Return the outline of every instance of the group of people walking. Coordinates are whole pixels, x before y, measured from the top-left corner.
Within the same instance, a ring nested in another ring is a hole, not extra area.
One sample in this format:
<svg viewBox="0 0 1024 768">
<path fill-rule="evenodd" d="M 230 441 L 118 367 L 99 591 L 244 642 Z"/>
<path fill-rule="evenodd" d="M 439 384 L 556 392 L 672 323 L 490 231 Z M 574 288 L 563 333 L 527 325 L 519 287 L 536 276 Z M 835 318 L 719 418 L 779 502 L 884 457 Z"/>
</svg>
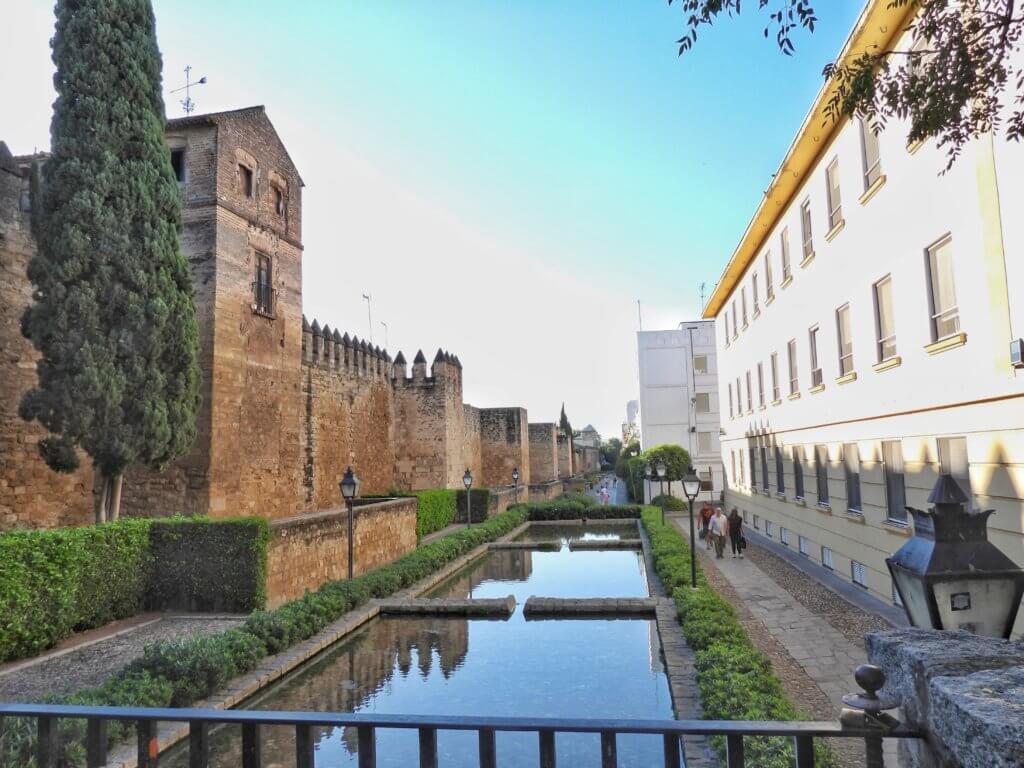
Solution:
<svg viewBox="0 0 1024 768">
<path fill-rule="evenodd" d="M 717 508 L 705 501 L 700 513 L 701 527 L 701 536 L 706 542 L 706 549 L 714 548 L 717 560 L 724 558 L 726 539 L 730 543 L 733 558 L 743 557 L 743 551 L 746 547 L 746 541 L 743 532 L 743 520 L 734 506 L 728 517 L 721 508 Z"/>
</svg>

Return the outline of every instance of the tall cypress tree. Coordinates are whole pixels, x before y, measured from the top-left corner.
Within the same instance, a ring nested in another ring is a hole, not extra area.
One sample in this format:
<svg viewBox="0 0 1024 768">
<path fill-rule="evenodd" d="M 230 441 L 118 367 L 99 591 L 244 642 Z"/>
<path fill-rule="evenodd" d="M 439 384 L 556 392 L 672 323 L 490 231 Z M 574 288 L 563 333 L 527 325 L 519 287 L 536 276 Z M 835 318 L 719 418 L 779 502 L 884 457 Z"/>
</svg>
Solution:
<svg viewBox="0 0 1024 768">
<path fill-rule="evenodd" d="M 52 46 L 57 96 L 51 127 L 51 157 L 36 175 L 33 227 L 39 249 L 27 268 L 34 287 L 33 299 L 22 320 L 22 332 L 40 352 L 37 387 L 24 394 L 19 413 L 27 420 L 37 420 L 51 433 L 38 444 L 43 459 L 55 471 L 70 472 L 78 467 L 77 448 L 89 455 L 102 480 L 99 520 L 117 519 L 123 471 L 135 463 L 158 469 L 187 450 L 196 436 L 195 419 L 199 401 L 198 332 L 189 268 L 178 247 L 182 203 L 164 137 L 165 114 L 161 91 L 162 63 L 156 40 L 154 14 L 149 0 L 58 0 Z"/>
</svg>

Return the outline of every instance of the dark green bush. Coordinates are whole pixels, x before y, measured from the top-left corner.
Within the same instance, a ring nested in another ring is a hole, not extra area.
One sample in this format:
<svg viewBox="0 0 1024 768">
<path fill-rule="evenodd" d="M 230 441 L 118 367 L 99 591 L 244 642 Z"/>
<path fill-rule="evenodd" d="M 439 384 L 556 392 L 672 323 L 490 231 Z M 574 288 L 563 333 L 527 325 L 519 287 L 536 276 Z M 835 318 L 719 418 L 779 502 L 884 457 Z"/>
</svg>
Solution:
<svg viewBox="0 0 1024 768">
<path fill-rule="evenodd" d="M 640 517 L 640 507 L 631 505 L 585 506 L 576 501 L 561 501 L 557 499 L 549 501 L 529 503 L 528 508 L 529 520 L 536 521 L 577 520 L 582 519 L 593 520 L 616 519 L 636 519 Z"/>
<path fill-rule="evenodd" d="M 691 589 L 691 563 L 688 543 L 671 524 L 662 525 L 660 509 L 644 507 L 641 518 L 649 537 L 656 572 L 675 599 L 679 619 L 688 645 L 695 650 L 698 684 L 704 717 L 708 719 L 733 720 L 803 720 L 802 714 L 787 699 L 767 657 L 755 648 L 731 606 L 712 589 L 698 566 L 698 589 Z M 745 750 L 748 763 L 763 768 L 790 768 L 794 761 L 792 741 L 788 739 L 758 737 L 745 739 Z M 829 768 L 835 764 L 834 755 L 827 746 L 819 742 L 816 748 L 816 765 L 820 768 Z M 724 744 L 721 738 L 711 740 L 724 758 Z"/>
<path fill-rule="evenodd" d="M 74 632 L 99 626 L 113 620 L 133 615 L 142 609 L 150 561 L 148 541 L 149 521 L 128 519 L 103 525 L 57 530 L 16 531 L 0 535 L 0 662 L 33 655 L 54 645 Z"/>
<path fill-rule="evenodd" d="M 661 508 L 662 506 L 669 511 L 683 511 L 688 510 L 688 503 L 682 499 L 666 494 L 656 496 L 652 500 L 650 505 Z"/>
<path fill-rule="evenodd" d="M 554 501 L 557 502 L 577 502 L 584 507 L 592 507 L 597 506 L 597 500 L 592 496 L 583 492 L 567 492 L 558 496 Z"/>
<path fill-rule="evenodd" d="M 472 523 L 477 523 L 482 522 L 487 519 L 490 502 L 490 490 L 485 488 L 479 489 L 471 489 L 471 503 Z M 466 497 L 467 495 L 465 490 L 456 491 L 457 497 L 457 507 L 456 522 L 466 522 Z"/>
<path fill-rule="evenodd" d="M 267 551 L 271 535 L 268 523 L 262 518 L 233 518 L 216 520 L 203 517 L 176 517 L 152 521 L 149 536 L 153 565 L 147 598 L 148 607 L 161 610 L 249 612 L 262 607 L 266 600 Z"/>
</svg>

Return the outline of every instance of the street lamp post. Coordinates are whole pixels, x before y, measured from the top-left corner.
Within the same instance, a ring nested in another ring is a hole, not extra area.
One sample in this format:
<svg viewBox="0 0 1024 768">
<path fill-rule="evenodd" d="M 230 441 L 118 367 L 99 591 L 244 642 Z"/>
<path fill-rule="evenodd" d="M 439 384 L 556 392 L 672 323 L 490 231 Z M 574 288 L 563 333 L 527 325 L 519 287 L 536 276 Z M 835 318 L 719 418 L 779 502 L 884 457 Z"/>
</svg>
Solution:
<svg viewBox="0 0 1024 768">
<path fill-rule="evenodd" d="M 645 487 L 645 490 L 650 490 L 650 483 L 653 473 L 653 469 L 650 463 L 646 463 L 644 467 L 644 474 L 646 478 L 647 484 Z M 652 497 L 653 500 L 653 494 Z"/>
<path fill-rule="evenodd" d="M 665 509 L 664 486 L 664 481 L 667 470 L 667 466 L 663 460 L 659 460 L 657 463 L 655 468 L 659 478 L 659 494 L 662 498 L 661 507 L 661 520 L 663 526 L 665 523 Z"/>
<path fill-rule="evenodd" d="M 463 476 L 463 482 L 466 489 L 467 524 L 467 527 L 471 527 L 472 522 L 471 517 L 471 489 L 473 482 L 473 477 L 471 471 L 467 468 Z"/>
<path fill-rule="evenodd" d="M 348 515 L 348 578 L 352 580 L 354 572 L 354 513 L 353 500 L 357 497 L 360 481 L 353 471 L 351 466 L 348 466 L 344 475 L 339 484 L 342 496 L 346 504 Z"/>
<path fill-rule="evenodd" d="M 514 503 L 518 504 L 518 483 L 520 476 L 518 467 L 514 467 L 512 473 L 512 477 L 514 485 Z"/>
<path fill-rule="evenodd" d="M 691 588 L 697 589 L 696 574 L 695 524 L 694 521 L 694 503 L 700 491 L 700 481 L 693 467 L 691 465 L 683 479 L 684 491 L 689 502 L 690 545 L 691 563 Z"/>
</svg>

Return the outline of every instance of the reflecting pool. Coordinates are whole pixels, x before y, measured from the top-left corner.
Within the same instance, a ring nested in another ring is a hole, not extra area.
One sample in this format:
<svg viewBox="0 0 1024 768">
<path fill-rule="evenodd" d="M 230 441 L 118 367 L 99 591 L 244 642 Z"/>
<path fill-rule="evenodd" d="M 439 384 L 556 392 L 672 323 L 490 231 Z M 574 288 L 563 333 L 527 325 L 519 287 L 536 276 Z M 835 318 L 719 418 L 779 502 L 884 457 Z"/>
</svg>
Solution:
<svg viewBox="0 0 1024 768">
<path fill-rule="evenodd" d="M 368 713 L 564 717 L 673 718 L 672 706 L 653 620 L 524 621 L 520 610 L 508 621 L 465 620 L 454 618 L 380 618 L 249 701 L 245 708 L 269 710 L 324 710 Z M 355 766 L 358 756 L 355 728 L 324 728 L 316 733 L 316 766 Z M 417 731 L 382 729 L 377 732 L 377 765 L 403 768 L 419 764 Z M 439 764 L 467 768 L 478 765 L 476 732 L 438 731 Z M 600 765 L 598 735 L 558 734 L 557 755 L 560 766 Z M 498 733 L 496 738 L 499 766 L 537 766 L 537 735 Z M 619 740 L 619 766 L 657 765 L 662 749 L 660 737 L 622 736 Z M 262 729 L 264 765 L 294 764 L 293 730 L 277 726 Z M 240 765 L 240 736 L 238 728 L 222 728 L 211 736 L 211 765 L 226 768 Z M 165 763 L 180 768 L 187 766 L 187 750 L 179 746 Z"/>
<path fill-rule="evenodd" d="M 516 537 L 516 541 L 561 541 L 566 544 L 571 540 L 604 540 L 635 539 L 639 537 L 637 526 L 633 524 L 607 524 L 596 523 L 583 526 L 579 525 L 556 525 L 552 524 L 538 525 L 532 525 L 525 531 Z"/>
</svg>

